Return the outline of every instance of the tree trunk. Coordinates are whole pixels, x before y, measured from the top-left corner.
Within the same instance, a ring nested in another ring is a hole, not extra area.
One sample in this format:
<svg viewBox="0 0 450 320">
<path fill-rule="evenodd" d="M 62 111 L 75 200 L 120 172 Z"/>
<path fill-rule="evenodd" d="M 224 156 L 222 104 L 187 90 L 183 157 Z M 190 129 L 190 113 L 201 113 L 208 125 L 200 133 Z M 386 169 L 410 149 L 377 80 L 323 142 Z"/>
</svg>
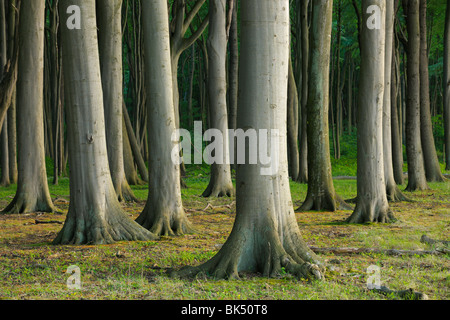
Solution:
<svg viewBox="0 0 450 320">
<path fill-rule="evenodd" d="M 428 69 L 429 61 L 428 57 L 427 32 L 427 0 L 420 0 L 420 72 L 420 130 L 426 179 L 430 182 L 441 182 L 445 180 L 444 176 L 442 175 L 436 151 L 431 120 L 430 105 L 429 80 L 429 74 Z"/>
<path fill-rule="evenodd" d="M 149 192 L 146 206 L 136 221 L 156 235 L 179 235 L 192 232 L 192 227 L 183 209 L 181 197 L 180 172 L 179 164 L 173 162 L 171 156 L 175 146 L 171 139 L 176 129 L 176 117 L 174 112 L 172 88 L 172 74 L 170 60 L 170 42 L 169 37 L 167 4 L 166 0 L 148 0 L 143 2 L 143 11 L 146 17 L 143 22 L 145 37 L 144 44 L 146 55 L 145 63 L 146 85 L 147 95 L 149 99 L 148 108 L 149 164 Z"/>
<path fill-rule="evenodd" d="M 48 188 L 45 158 L 43 115 L 43 82 L 44 60 L 44 24 L 45 0 L 22 2 L 19 21 L 26 22 L 20 24 L 19 30 L 20 38 L 20 49 L 18 65 L 17 94 L 18 157 L 18 178 L 17 191 L 13 200 L 3 211 L 10 213 L 25 213 L 38 211 L 49 212 L 55 211 Z"/>
<path fill-rule="evenodd" d="M 402 105 L 401 98 L 399 75 L 400 71 L 399 66 L 400 63 L 395 39 L 394 38 L 393 49 L 393 53 L 392 51 L 393 58 L 391 74 L 391 132 L 393 167 L 394 177 L 396 184 L 401 185 L 404 183 L 403 166 L 403 143 L 402 143 L 400 119 L 401 119 L 401 109 L 398 107 Z"/>
<path fill-rule="evenodd" d="M 396 183 L 394 176 L 392 149 L 392 110 L 391 105 L 394 99 L 391 98 L 393 56 L 394 32 L 394 2 L 389 0 L 386 4 L 385 41 L 385 48 L 384 79 L 385 77 L 384 86 L 383 111 L 382 114 L 382 133 L 383 149 L 384 175 L 386 186 L 386 192 L 388 200 L 394 202 L 408 200 L 402 193 Z"/>
<path fill-rule="evenodd" d="M 287 134 L 288 152 L 288 156 L 289 176 L 295 181 L 299 175 L 299 161 L 298 138 L 298 96 L 297 87 L 295 79 L 294 72 L 292 64 L 292 59 L 290 56 L 289 63 L 288 88 L 287 109 Z"/>
<path fill-rule="evenodd" d="M 100 75 L 100 65 L 97 38 L 97 27 L 94 0 L 62 0 L 60 6 L 61 16 L 66 16 L 67 8 L 73 4 L 81 8 L 80 15 L 82 26 L 81 30 L 70 30 L 62 23 L 63 55 L 63 64 L 65 85 L 67 96 L 67 117 L 70 166 L 70 202 L 68 214 L 63 228 L 53 242 L 55 244 L 98 244 L 113 243 L 117 241 L 144 240 L 155 240 L 155 236 L 130 219 L 120 206 L 113 184 L 110 173 L 108 159 L 103 104 L 102 85 Z"/>
<path fill-rule="evenodd" d="M 319 210 L 327 210 L 334 211 L 338 209 L 349 209 L 350 207 L 336 194 L 332 179 L 329 140 L 329 122 L 328 118 L 329 104 L 329 73 L 331 28 L 332 22 L 332 1 L 325 1 L 313 0 L 313 17 L 311 33 L 311 51 L 310 76 L 308 83 L 307 129 L 308 145 L 308 190 L 306 199 L 298 211 Z"/>
<path fill-rule="evenodd" d="M 445 21 L 444 46 L 444 86 L 443 90 L 444 96 L 444 133 L 445 155 L 446 170 L 450 170 L 450 4 L 447 0 L 446 14 Z"/>
<path fill-rule="evenodd" d="M 299 94 L 298 94 L 300 105 L 299 109 L 301 122 L 299 124 L 300 132 L 299 139 L 300 143 L 299 148 L 299 173 L 297 181 L 301 183 L 308 183 L 308 151 L 307 128 L 307 113 L 308 91 L 309 61 L 309 37 L 308 14 L 308 6 L 309 0 L 300 0 L 298 5 L 300 8 L 300 20 L 301 38 L 297 41 L 301 42 L 301 82 L 298 82 Z"/>
<path fill-rule="evenodd" d="M 234 195 L 234 188 L 231 178 L 231 168 L 229 164 L 228 116 L 227 111 L 226 94 L 227 90 L 226 73 L 227 40 L 226 29 L 226 0 L 211 0 L 209 4 L 209 13 L 210 17 L 209 34 L 207 45 L 208 49 L 209 65 L 208 83 L 209 91 L 211 123 L 211 128 L 221 131 L 223 139 L 219 144 L 222 146 L 222 151 L 215 150 L 216 154 L 218 151 L 222 156 L 217 157 L 220 162 L 211 164 L 211 174 L 209 184 L 201 196 L 206 197 L 215 197 L 230 196 Z"/>
<path fill-rule="evenodd" d="M 420 110 L 420 57 L 420 31 L 419 8 L 419 0 L 409 0 L 407 7 L 407 28 L 408 32 L 407 67 L 407 94 L 405 131 L 406 139 L 406 147 L 408 167 L 408 184 L 406 188 L 407 191 L 424 190 L 429 188 L 427 184 L 424 165 L 421 139 Z"/>
<path fill-rule="evenodd" d="M 10 186 L 10 182 L 9 161 L 8 138 L 8 122 L 6 117 L 5 119 L 1 130 L 0 139 L 0 163 L 1 169 L 0 186 L 5 187 L 6 187 Z"/>
<path fill-rule="evenodd" d="M 386 52 L 385 48 L 386 30 L 386 2 L 381 0 L 362 0 L 363 21 L 368 21 L 370 11 L 366 10 L 373 5 L 380 7 L 380 28 L 369 29 L 366 23 L 363 23 L 361 32 L 361 59 L 359 96 L 358 103 L 360 110 L 358 114 L 358 141 L 357 146 L 358 150 L 357 161 L 357 191 L 356 206 L 354 211 L 347 221 L 351 223 L 382 222 L 387 222 L 394 218 L 390 210 L 386 193 L 386 187 L 383 161 L 384 157 L 383 134 L 384 123 L 383 114 L 383 99 L 386 82 L 385 71 L 390 65 L 385 68 Z M 389 17 L 388 25 L 392 24 Z"/>
<path fill-rule="evenodd" d="M 242 39 L 239 84 L 240 90 L 238 114 L 238 128 L 279 130 L 279 136 L 272 138 L 277 140 L 271 142 L 279 146 L 278 172 L 269 175 L 261 174 L 262 164 L 239 164 L 237 172 L 237 189 L 236 220 L 230 236 L 217 254 L 207 262 L 199 266 L 186 268 L 173 272 L 173 276 L 190 276 L 200 273 L 204 273 L 220 278 L 237 278 L 240 272 L 260 272 L 265 276 L 277 276 L 283 268 L 303 278 L 322 278 L 318 266 L 310 263 L 321 263 L 316 255 L 310 250 L 302 239 L 294 214 L 289 187 L 286 145 L 286 120 L 288 61 L 289 53 L 289 2 L 285 0 L 280 1 L 264 0 L 249 0 L 241 2 Z M 265 54 L 255 55 L 255 51 Z"/>
<path fill-rule="evenodd" d="M 99 37 L 99 50 L 101 69 L 105 120 L 108 157 L 112 181 L 119 201 L 137 201 L 137 200 L 126 179 L 124 168 L 123 149 L 123 134 L 122 127 L 123 117 L 122 112 L 123 108 L 123 96 L 122 49 L 121 11 L 122 7 L 122 0 L 97 0 Z"/>
</svg>

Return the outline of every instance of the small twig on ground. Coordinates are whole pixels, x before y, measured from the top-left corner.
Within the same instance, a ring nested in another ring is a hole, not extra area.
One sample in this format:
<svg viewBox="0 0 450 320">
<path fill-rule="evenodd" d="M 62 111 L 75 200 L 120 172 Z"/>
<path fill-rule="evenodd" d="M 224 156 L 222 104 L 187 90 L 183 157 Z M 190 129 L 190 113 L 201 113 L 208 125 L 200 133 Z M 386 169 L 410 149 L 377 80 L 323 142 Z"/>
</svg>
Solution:
<svg viewBox="0 0 450 320">
<path fill-rule="evenodd" d="M 423 235 L 421 236 L 420 242 L 432 245 L 435 244 L 443 244 L 447 246 L 450 245 L 450 241 L 442 240 L 437 240 L 427 237 L 429 236 Z"/>
<path fill-rule="evenodd" d="M 427 300 L 429 299 L 427 295 L 423 293 L 417 292 L 416 292 L 412 289 L 402 290 L 398 291 L 392 290 L 384 286 L 379 287 L 381 288 L 376 288 L 370 289 L 377 293 L 383 294 L 384 295 L 388 295 L 392 294 L 397 296 L 401 298 L 401 299 L 410 300 Z"/>
<path fill-rule="evenodd" d="M 63 224 L 63 222 L 54 220 L 42 221 L 44 220 L 35 220 L 35 224 Z"/>
<path fill-rule="evenodd" d="M 323 253 L 328 254 L 326 253 L 339 254 L 350 254 L 373 253 L 380 253 L 388 255 L 398 256 L 407 255 L 420 255 L 439 254 L 447 253 L 440 250 L 409 250 L 387 249 L 365 248 L 360 248 L 344 247 L 338 248 L 336 247 L 326 248 L 310 247 L 310 249 L 316 253 Z"/>
</svg>

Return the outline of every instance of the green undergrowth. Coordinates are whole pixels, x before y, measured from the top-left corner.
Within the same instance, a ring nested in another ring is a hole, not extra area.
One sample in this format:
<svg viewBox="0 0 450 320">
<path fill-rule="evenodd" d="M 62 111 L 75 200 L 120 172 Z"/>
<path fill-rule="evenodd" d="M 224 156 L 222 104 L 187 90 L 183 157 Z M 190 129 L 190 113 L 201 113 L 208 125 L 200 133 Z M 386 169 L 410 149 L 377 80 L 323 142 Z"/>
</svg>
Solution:
<svg viewBox="0 0 450 320">
<path fill-rule="evenodd" d="M 112 245 L 92 246 L 55 246 L 50 244 L 63 225 L 58 223 L 36 224 L 36 220 L 64 222 L 69 204 L 69 182 L 67 177 L 60 178 L 57 186 L 53 185 L 49 177 L 50 192 L 59 212 L 54 214 L 38 213 L 15 215 L 0 214 L 0 299 L 233 299 L 330 299 L 334 300 L 343 299 L 400 299 L 395 296 L 386 296 L 375 293 L 367 289 L 368 267 L 374 265 L 379 266 L 381 283 L 393 290 L 411 289 L 427 294 L 431 299 L 446 300 L 450 298 L 450 255 L 424 255 L 394 256 L 381 253 L 368 253 L 348 255 L 329 253 L 319 255 L 328 266 L 324 281 L 311 281 L 296 278 L 285 272 L 274 278 L 265 278 L 258 274 L 242 273 L 239 280 L 216 280 L 203 276 L 192 279 L 175 279 L 167 277 L 167 270 L 188 265 L 198 265 L 214 256 L 226 240 L 232 228 L 235 216 L 235 198 L 206 199 L 200 196 L 208 184 L 209 174 L 206 167 L 191 166 L 184 179 L 189 188 L 182 190 L 183 203 L 189 219 L 197 229 L 197 233 L 176 237 L 164 237 L 157 241 L 135 242 L 120 242 Z M 348 225 L 344 221 L 352 211 L 296 213 L 298 224 L 305 240 L 311 247 L 328 248 L 342 247 L 415 250 L 433 250 L 431 246 L 420 242 L 421 235 L 425 234 L 434 239 L 449 240 L 450 228 L 450 182 L 440 183 L 430 183 L 431 190 L 405 194 L 415 201 L 390 204 L 397 220 L 393 223 L 377 224 Z M 124 209 L 132 219 L 136 218 L 144 207 L 148 191 L 145 186 L 131 186 L 140 203 L 123 203 Z M 334 180 L 336 192 L 345 199 L 354 198 L 356 194 L 356 180 Z M 81 274 L 81 290 L 68 289 L 67 282 L 70 275 L 65 272 L 72 265 L 79 266 Z M 306 197 L 307 185 L 291 182 L 291 190 L 294 209 L 298 207 Z M 0 189 L 0 205 L 3 209 L 14 196 L 16 185 Z"/>
</svg>

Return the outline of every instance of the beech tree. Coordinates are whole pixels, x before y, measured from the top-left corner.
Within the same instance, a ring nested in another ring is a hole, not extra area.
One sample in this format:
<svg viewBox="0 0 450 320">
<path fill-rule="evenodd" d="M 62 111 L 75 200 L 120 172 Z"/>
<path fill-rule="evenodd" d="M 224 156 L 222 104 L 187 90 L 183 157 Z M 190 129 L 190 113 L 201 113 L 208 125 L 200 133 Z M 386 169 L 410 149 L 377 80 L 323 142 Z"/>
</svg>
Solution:
<svg viewBox="0 0 450 320">
<path fill-rule="evenodd" d="M 387 222 L 394 219 L 387 200 L 383 158 L 383 99 L 385 92 L 385 61 L 386 55 L 385 51 L 386 29 L 386 0 L 362 0 L 362 8 L 363 20 L 361 32 L 361 57 L 360 82 L 358 103 L 359 107 L 358 118 L 357 190 L 356 207 L 352 214 L 347 220 L 351 223 L 380 222 Z M 368 19 L 374 19 L 379 27 L 372 27 Z M 372 6 L 376 6 L 378 10 L 367 10 Z"/>
<path fill-rule="evenodd" d="M 407 15 L 406 19 L 408 35 L 407 50 L 407 90 L 406 113 L 406 126 L 405 130 L 406 138 L 406 150 L 408 166 L 408 184 L 406 188 L 407 191 L 424 190 L 429 188 L 426 180 L 420 130 L 421 130 L 420 119 L 420 30 L 419 7 L 419 0 L 408 0 L 407 3 L 403 2 L 404 10 Z"/>
<path fill-rule="evenodd" d="M 288 176 L 286 128 L 287 85 L 289 50 L 289 1 L 255 0 L 241 2 L 241 46 L 239 88 L 240 92 L 238 108 L 238 127 L 248 130 L 278 130 L 279 136 L 269 142 L 279 146 L 278 171 L 268 175 L 260 174 L 263 167 L 260 162 L 256 164 L 237 164 L 237 174 L 236 219 L 230 236 L 217 254 L 207 262 L 199 266 L 186 268 L 173 272 L 173 276 L 190 276 L 200 273 L 206 273 L 219 278 L 234 278 L 244 271 L 261 272 L 265 276 L 273 276 L 279 273 L 283 267 L 288 271 L 302 277 L 321 278 L 321 273 L 317 264 L 321 263 L 317 256 L 311 251 L 302 239 L 293 209 Z M 327 7 L 331 1 L 317 0 L 316 5 Z"/>
<path fill-rule="evenodd" d="M 128 217 L 121 207 L 116 194 L 110 173 L 107 150 L 105 123 L 97 32 L 95 0 L 64 0 L 60 2 L 61 17 L 65 17 L 68 22 L 62 26 L 64 83 L 65 83 L 68 143 L 69 149 L 70 175 L 70 204 L 64 226 L 52 243 L 56 244 L 103 244 L 126 240 L 153 240 L 157 237 Z M 77 19 L 82 21 L 77 29 Z"/>
<path fill-rule="evenodd" d="M 17 93 L 18 159 L 18 178 L 16 195 L 10 204 L 3 210 L 7 213 L 24 213 L 40 211 L 45 212 L 52 212 L 56 210 L 53 204 L 48 187 L 45 159 L 43 113 L 43 79 L 44 57 L 44 22 L 45 4 L 44 0 L 25 1 L 21 4 L 20 21 L 25 22 L 20 24 L 19 28 L 20 48 L 18 60 Z"/>
<path fill-rule="evenodd" d="M 394 36 L 394 1 L 386 1 L 385 38 L 385 54 L 384 85 L 382 121 L 383 160 L 384 168 L 384 177 L 386 185 L 386 193 L 389 201 L 401 201 L 408 200 L 403 194 L 398 187 L 394 177 L 394 167 L 392 151 L 392 133 L 393 127 L 391 103 L 393 103 L 391 95 L 392 77 L 393 52 Z M 367 57 L 362 55 L 364 61 Z"/>
<path fill-rule="evenodd" d="M 450 170 L 450 3 L 447 2 L 446 11 L 445 25 L 444 38 L 444 91 L 443 89 L 444 97 L 444 128 L 445 150 L 445 156 L 446 170 Z"/>
<path fill-rule="evenodd" d="M 230 196 L 234 195 L 234 188 L 231 178 L 231 168 L 228 161 L 229 157 L 228 123 L 227 104 L 226 94 L 227 92 L 226 67 L 227 44 L 226 23 L 226 0 L 211 0 L 209 3 L 209 35 L 207 43 L 209 63 L 208 75 L 210 118 L 210 127 L 218 130 L 222 133 L 223 139 L 220 143 L 224 146 L 220 152 L 222 156 L 219 163 L 212 163 L 211 168 L 210 181 L 206 189 L 202 195 L 205 197 L 213 197 Z"/>
<path fill-rule="evenodd" d="M 336 194 L 332 179 L 329 140 L 329 124 L 328 120 L 329 100 L 329 73 L 333 1 L 313 1 L 313 13 L 311 29 L 310 66 L 308 85 L 307 126 L 308 152 L 308 189 L 306 199 L 297 211 L 320 210 L 327 210 L 334 211 L 338 209 L 350 209 L 350 206 Z"/>
<path fill-rule="evenodd" d="M 97 3 L 99 35 L 99 47 L 104 103 L 104 108 L 108 157 L 112 180 L 119 200 L 137 201 L 126 179 L 125 172 L 123 150 L 123 132 L 122 128 L 123 118 L 122 110 L 123 100 L 122 44 L 121 14 L 122 4 L 122 0 L 98 0 Z"/>
<path fill-rule="evenodd" d="M 144 31 L 145 61 L 146 89 L 149 100 L 148 107 L 149 162 L 149 192 L 146 206 L 136 221 L 156 235 L 179 235 L 192 232 L 193 228 L 187 218 L 182 205 L 180 177 L 180 166 L 172 160 L 173 149 L 178 150 L 178 144 L 172 141 L 172 137 L 176 129 L 176 118 L 173 104 L 171 58 L 167 4 L 165 0 L 147 0 L 142 2 L 145 18 L 143 24 Z"/>
<path fill-rule="evenodd" d="M 420 33 L 420 65 L 419 69 L 420 77 L 420 131 L 426 179 L 430 182 L 441 182 L 445 180 L 444 176 L 442 175 L 436 150 L 431 119 L 430 102 L 429 77 L 429 72 L 428 45 L 427 41 L 428 37 L 427 28 L 427 0 L 420 0 L 419 7 Z"/>
</svg>

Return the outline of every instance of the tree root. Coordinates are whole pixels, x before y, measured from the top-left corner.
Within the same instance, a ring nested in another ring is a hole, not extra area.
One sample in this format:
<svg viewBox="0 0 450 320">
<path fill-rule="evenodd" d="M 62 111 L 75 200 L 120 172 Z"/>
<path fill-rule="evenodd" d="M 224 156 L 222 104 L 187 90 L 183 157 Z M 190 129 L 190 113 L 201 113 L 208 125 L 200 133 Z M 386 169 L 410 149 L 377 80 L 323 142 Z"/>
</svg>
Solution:
<svg viewBox="0 0 450 320">
<path fill-rule="evenodd" d="M 50 199 L 45 199 L 41 200 L 34 198 L 31 200 L 24 195 L 21 196 L 16 194 L 16 195 L 12 201 L 1 213 L 10 214 L 19 214 L 35 212 L 44 212 L 53 213 L 57 211 L 54 205 Z"/>
<path fill-rule="evenodd" d="M 355 224 L 359 224 L 375 222 L 382 223 L 387 223 L 396 221 L 395 217 L 389 207 L 380 208 L 375 205 L 368 205 L 364 204 L 360 205 L 357 204 L 355 209 L 351 216 L 346 220 L 346 222 Z"/>
<path fill-rule="evenodd" d="M 294 211 L 299 212 L 305 212 L 314 210 L 321 211 L 331 211 L 333 212 L 337 210 L 350 210 L 354 209 L 347 203 L 341 197 L 336 194 L 333 196 L 329 195 L 327 196 L 325 195 L 313 197 L 308 194 L 306 199 L 300 207 Z"/>
<path fill-rule="evenodd" d="M 196 230 L 192 225 L 185 215 L 184 209 L 182 213 L 170 214 L 166 213 L 166 214 L 161 213 L 155 216 L 155 215 L 147 213 L 147 210 L 151 210 L 146 207 L 139 217 L 135 221 L 143 227 L 148 230 L 153 234 L 160 236 L 181 236 L 185 234 L 190 234 L 195 232 Z"/>
<path fill-rule="evenodd" d="M 223 197 L 228 196 L 226 197 L 231 197 L 235 195 L 234 187 L 231 185 L 232 186 L 213 184 L 209 184 L 205 191 L 202 193 L 202 197 Z"/>
</svg>

